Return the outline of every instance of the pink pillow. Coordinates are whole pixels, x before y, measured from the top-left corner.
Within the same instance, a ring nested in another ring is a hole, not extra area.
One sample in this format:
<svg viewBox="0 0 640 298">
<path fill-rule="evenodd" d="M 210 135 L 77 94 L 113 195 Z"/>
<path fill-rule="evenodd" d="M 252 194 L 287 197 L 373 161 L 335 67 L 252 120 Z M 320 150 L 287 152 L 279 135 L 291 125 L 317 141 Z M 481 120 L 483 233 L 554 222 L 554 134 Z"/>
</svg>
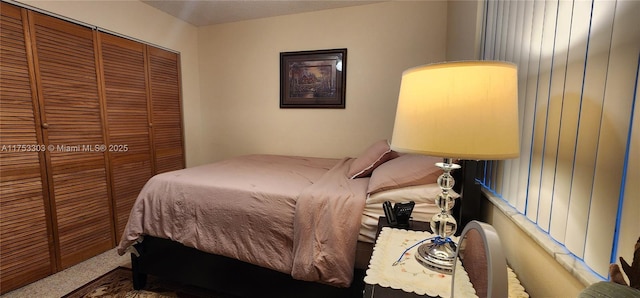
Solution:
<svg viewBox="0 0 640 298">
<path fill-rule="evenodd" d="M 368 190 L 369 195 L 382 191 L 404 187 L 436 183 L 438 177 L 444 172 L 434 164 L 443 161 L 443 158 L 416 154 L 406 154 L 400 156 L 381 165 L 374 170 L 369 181 Z"/>
<path fill-rule="evenodd" d="M 391 159 L 395 158 L 399 155 L 396 152 L 391 150 L 387 140 L 381 140 L 373 144 L 352 162 L 349 169 L 348 176 L 350 179 L 366 177 L 370 176 L 373 171 L 380 165 Z"/>
</svg>

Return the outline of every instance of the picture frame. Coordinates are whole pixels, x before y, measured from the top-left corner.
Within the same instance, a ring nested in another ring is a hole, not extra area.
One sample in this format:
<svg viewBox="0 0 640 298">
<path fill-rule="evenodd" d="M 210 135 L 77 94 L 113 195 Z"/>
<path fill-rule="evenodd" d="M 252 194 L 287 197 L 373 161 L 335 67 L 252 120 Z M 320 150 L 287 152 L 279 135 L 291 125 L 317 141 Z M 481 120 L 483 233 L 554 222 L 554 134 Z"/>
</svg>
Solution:
<svg viewBox="0 0 640 298">
<path fill-rule="evenodd" d="M 290 52 L 280 52 L 280 108 L 328 108 L 345 109 L 346 81 L 346 70 L 347 48 Z"/>
</svg>

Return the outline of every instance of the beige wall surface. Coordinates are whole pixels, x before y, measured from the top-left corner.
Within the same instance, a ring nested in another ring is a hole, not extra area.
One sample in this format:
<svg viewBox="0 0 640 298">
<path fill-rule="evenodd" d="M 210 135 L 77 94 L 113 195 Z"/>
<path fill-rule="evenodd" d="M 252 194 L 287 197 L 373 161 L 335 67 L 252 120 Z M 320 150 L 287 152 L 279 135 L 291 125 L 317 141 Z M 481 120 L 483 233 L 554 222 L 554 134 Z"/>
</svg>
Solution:
<svg viewBox="0 0 640 298">
<path fill-rule="evenodd" d="M 481 36 L 484 6 L 482 1 L 467 1 L 449 0 L 447 10 L 447 50 L 446 57 L 447 61 L 476 60 L 480 58 L 480 40 Z"/>
<path fill-rule="evenodd" d="M 356 156 L 374 141 L 391 137 L 398 92 L 402 71 L 413 66 L 445 60 L 446 52 L 447 3 L 443 1 L 391 2 L 269 18 L 197 28 L 138 1 L 19 1 L 34 7 L 170 49 L 181 53 L 186 156 L 188 167 L 242 154 L 263 153 L 331 157 Z M 347 48 L 346 109 L 279 109 L 279 52 L 325 49 Z"/>
<path fill-rule="evenodd" d="M 524 288 L 531 297 L 575 297 L 585 286 L 555 260 L 552 256 L 517 225 L 500 209 L 487 200 L 483 220 L 491 224 L 498 232 L 505 256 L 509 264 L 517 275 Z"/>
<path fill-rule="evenodd" d="M 397 99 L 402 71 L 413 66 L 445 60 L 447 2 L 435 1 L 411 1 L 407 2 L 390 2 L 269 18 L 203 27 L 199 31 L 200 70 L 203 130 L 203 153 L 206 160 L 211 161 L 242 154 L 261 153 L 329 157 L 356 156 L 374 141 L 391 137 Z M 346 109 L 279 109 L 279 52 L 327 49 L 347 48 Z"/>
<path fill-rule="evenodd" d="M 201 134 L 200 94 L 198 66 L 197 28 L 136 0 L 122 1 L 35 1 L 25 0 L 20 2 L 24 4 L 107 30 L 179 52 L 181 56 L 181 67 L 184 123 L 186 158 L 188 167 L 203 163 L 200 152 Z"/>
</svg>

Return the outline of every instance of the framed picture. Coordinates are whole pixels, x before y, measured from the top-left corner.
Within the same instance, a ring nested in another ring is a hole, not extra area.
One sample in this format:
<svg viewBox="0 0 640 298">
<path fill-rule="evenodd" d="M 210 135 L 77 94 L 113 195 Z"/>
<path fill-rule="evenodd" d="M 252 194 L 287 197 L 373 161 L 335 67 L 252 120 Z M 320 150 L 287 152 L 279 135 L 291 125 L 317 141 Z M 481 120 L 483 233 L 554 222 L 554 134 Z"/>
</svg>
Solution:
<svg viewBox="0 0 640 298">
<path fill-rule="evenodd" d="M 321 50 L 309 51 L 287 52 L 280 52 L 280 108 L 345 108 L 346 74 L 346 66 L 347 48 L 342 49 Z"/>
</svg>

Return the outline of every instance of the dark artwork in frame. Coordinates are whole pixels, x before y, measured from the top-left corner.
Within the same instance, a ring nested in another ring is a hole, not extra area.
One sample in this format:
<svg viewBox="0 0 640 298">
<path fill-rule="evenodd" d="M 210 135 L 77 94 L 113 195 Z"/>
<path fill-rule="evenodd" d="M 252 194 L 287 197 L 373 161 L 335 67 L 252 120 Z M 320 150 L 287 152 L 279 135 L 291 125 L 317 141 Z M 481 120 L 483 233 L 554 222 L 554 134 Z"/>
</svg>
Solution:
<svg viewBox="0 0 640 298">
<path fill-rule="evenodd" d="M 345 109 L 346 69 L 347 48 L 339 49 L 287 52 L 280 52 L 280 108 L 332 108 Z"/>
</svg>

